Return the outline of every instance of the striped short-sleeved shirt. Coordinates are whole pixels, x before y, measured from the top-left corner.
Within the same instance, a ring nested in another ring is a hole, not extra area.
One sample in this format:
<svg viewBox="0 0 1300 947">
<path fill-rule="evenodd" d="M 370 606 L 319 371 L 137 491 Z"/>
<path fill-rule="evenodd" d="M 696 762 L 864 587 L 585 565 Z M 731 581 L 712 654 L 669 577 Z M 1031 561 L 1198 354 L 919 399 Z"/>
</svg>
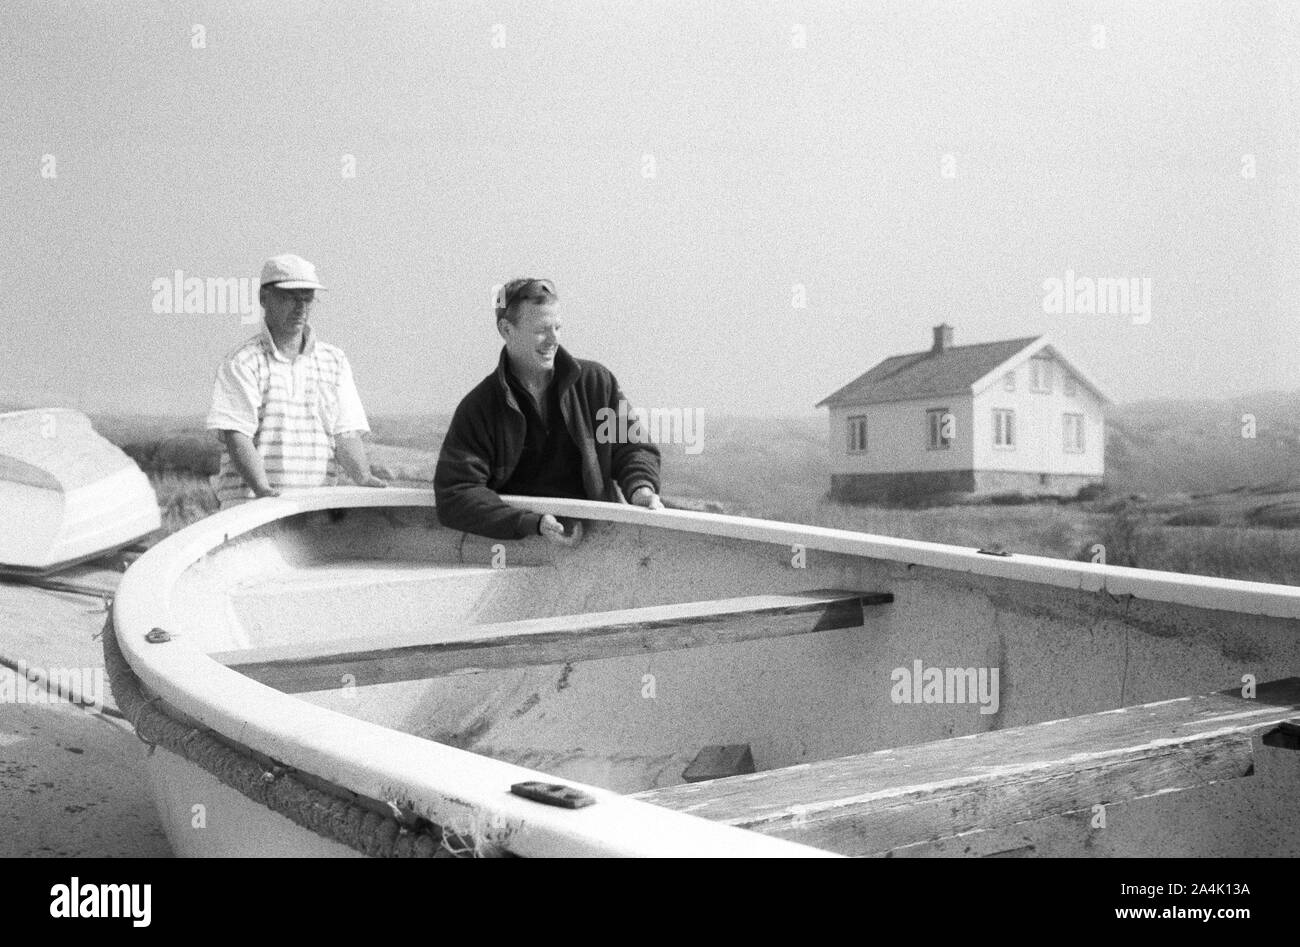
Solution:
<svg viewBox="0 0 1300 947">
<path fill-rule="evenodd" d="M 304 327 L 303 352 L 292 359 L 278 350 L 265 324 L 261 332 L 228 355 L 217 372 L 210 411 L 204 424 L 208 430 L 234 430 L 251 437 L 265 468 L 269 484 L 277 489 L 331 486 L 337 482 L 334 439 L 338 434 L 370 431 L 346 357 L 340 348 L 316 340 L 309 325 Z M 223 450 L 220 470 L 213 482 L 222 506 L 256 496 L 233 463 L 228 450 Z"/>
</svg>

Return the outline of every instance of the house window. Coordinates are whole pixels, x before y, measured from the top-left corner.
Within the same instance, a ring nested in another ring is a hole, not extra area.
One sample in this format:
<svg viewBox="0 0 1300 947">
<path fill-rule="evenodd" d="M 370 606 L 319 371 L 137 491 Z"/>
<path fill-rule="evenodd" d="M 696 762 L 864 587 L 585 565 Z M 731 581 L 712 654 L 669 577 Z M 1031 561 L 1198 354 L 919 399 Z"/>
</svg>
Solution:
<svg viewBox="0 0 1300 947">
<path fill-rule="evenodd" d="M 847 419 L 848 423 L 848 449 L 850 453 L 861 453 L 867 451 L 867 416 L 851 416 Z"/>
<path fill-rule="evenodd" d="M 1067 373 L 1063 379 L 1063 388 L 1064 394 L 1068 397 L 1075 397 L 1077 393 L 1077 383 L 1075 377 Z"/>
<path fill-rule="evenodd" d="M 995 447 L 1010 449 L 1015 447 L 1014 411 L 1010 409 L 993 409 L 993 443 Z"/>
<path fill-rule="evenodd" d="M 1036 392 L 1050 392 L 1052 387 L 1051 372 L 1051 362 L 1047 359 L 1031 359 L 1031 389 Z"/>
<path fill-rule="evenodd" d="M 1004 376 L 1004 391 L 1013 392 L 1016 390 L 1016 377 L 1014 371 L 1009 371 Z"/>
<path fill-rule="evenodd" d="M 1068 453 L 1083 453 L 1085 448 L 1084 443 L 1084 415 L 1068 413 L 1063 415 L 1064 450 Z"/>
<path fill-rule="evenodd" d="M 926 410 L 927 440 L 927 450 L 949 450 L 955 437 L 955 419 L 948 408 L 936 408 Z"/>
</svg>

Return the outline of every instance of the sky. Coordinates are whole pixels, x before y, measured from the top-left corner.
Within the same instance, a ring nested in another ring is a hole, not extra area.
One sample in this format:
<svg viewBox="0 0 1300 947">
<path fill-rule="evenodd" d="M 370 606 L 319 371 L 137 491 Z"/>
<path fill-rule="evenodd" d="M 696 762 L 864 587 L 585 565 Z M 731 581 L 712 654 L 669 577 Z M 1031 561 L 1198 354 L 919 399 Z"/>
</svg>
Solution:
<svg viewBox="0 0 1300 947">
<path fill-rule="evenodd" d="M 254 278 L 264 257 L 290 251 L 314 261 L 330 290 L 312 318 L 319 337 L 345 349 L 370 413 L 446 412 L 496 364 L 493 286 L 518 275 L 552 278 L 560 291 L 565 348 L 610 366 L 635 404 L 735 414 L 813 416 L 815 403 L 887 356 L 929 348 L 932 325 L 953 324 L 956 344 L 1046 334 L 1115 402 L 1297 389 L 1300 270 L 1300 4 L 1289 2 L 680 2 L 454 3 L 48 2 L 5 0 L 0 18 L 0 399 L 117 412 L 196 414 L 205 411 L 217 362 L 255 330 L 237 312 L 161 312 L 155 280 Z M 1150 281 L 1150 312 L 1047 312 L 1045 284 L 1068 276 Z"/>
</svg>

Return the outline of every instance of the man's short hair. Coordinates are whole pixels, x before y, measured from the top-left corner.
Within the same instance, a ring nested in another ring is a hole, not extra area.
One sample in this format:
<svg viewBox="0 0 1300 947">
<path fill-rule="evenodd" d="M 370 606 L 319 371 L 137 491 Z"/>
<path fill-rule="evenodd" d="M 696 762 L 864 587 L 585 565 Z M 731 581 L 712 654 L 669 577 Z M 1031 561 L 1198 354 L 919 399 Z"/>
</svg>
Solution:
<svg viewBox="0 0 1300 947">
<path fill-rule="evenodd" d="M 533 278 L 520 278 L 509 281 L 502 286 L 497 295 L 495 313 L 497 320 L 504 319 L 517 326 L 518 310 L 520 303 L 528 302 L 543 305 L 559 301 L 554 285 L 550 280 Z"/>
</svg>

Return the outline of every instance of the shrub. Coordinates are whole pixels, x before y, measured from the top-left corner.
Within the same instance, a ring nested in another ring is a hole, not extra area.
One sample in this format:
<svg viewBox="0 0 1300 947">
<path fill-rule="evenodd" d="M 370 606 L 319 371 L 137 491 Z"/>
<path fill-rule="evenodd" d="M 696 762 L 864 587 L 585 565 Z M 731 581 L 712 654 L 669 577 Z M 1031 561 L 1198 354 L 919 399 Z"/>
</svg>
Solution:
<svg viewBox="0 0 1300 947">
<path fill-rule="evenodd" d="M 1177 527 L 1186 526 L 1216 526 L 1221 523 L 1222 517 L 1219 511 L 1210 507 L 1202 507 L 1183 510 L 1165 520 L 1165 525 Z"/>
<path fill-rule="evenodd" d="M 156 442 L 132 442 L 121 445 L 121 450 L 129 456 L 143 471 L 147 472 L 152 469 L 152 456 L 157 444 Z"/>
<path fill-rule="evenodd" d="M 1105 484 L 1100 482 L 1087 484 L 1081 487 L 1077 492 L 1074 499 L 1081 502 L 1093 501 L 1101 498 L 1108 490 Z"/>
<path fill-rule="evenodd" d="M 1300 502 L 1292 501 L 1268 504 L 1254 508 L 1247 513 L 1245 518 L 1247 523 L 1252 526 L 1268 527 L 1282 529 L 1300 528 Z"/>
<path fill-rule="evenodd" d="M 987 502 L 993 505 L 1021 505 L 1034 502 L 1034 498 L 1018 491 L 1011 491 L 989 495 Z"/>
<path fill-rule="evenodd" d="M 218 473 L 222 447 L 214 436 L 202 434 L 177 434 L 150 441 L 133 442 L 122 445 L 122 449 L 147 473 L 175 473 L 203 477 Z"/>
<path fill-rule="evenodd" d="M 154 463 L 156 468 L 164 471 L 176 471 L 204 477 L 216 474 L 219 469 L 222 448 L 213 436 L 185 435 L 165 439 L 154 453 Z"/>
<path fill-rule="evenodd" d="M 1113 512 L 1101 523 L 1098 538 L 1086 542 L 1076 558 L 1085 561 L 1091 561 L 1091 549 L 1097 542 L 1105 547 L 1105 564 L 1147 568 L 1160 568 L 1166 545 L 1159 527 L 1149 527 L 1144 517 L 1131 505 L 1125 503 L 1113 507 Z"/>
<path fill-rule="evenodd" d="M 162 517 L 164 531 L 170 534 L 216 511 L 220 507 L 217 498 L 210 484 L 205 478 L 175 473 L 151 473 L 150 478 L 156 494 Z"/>
</svg>

